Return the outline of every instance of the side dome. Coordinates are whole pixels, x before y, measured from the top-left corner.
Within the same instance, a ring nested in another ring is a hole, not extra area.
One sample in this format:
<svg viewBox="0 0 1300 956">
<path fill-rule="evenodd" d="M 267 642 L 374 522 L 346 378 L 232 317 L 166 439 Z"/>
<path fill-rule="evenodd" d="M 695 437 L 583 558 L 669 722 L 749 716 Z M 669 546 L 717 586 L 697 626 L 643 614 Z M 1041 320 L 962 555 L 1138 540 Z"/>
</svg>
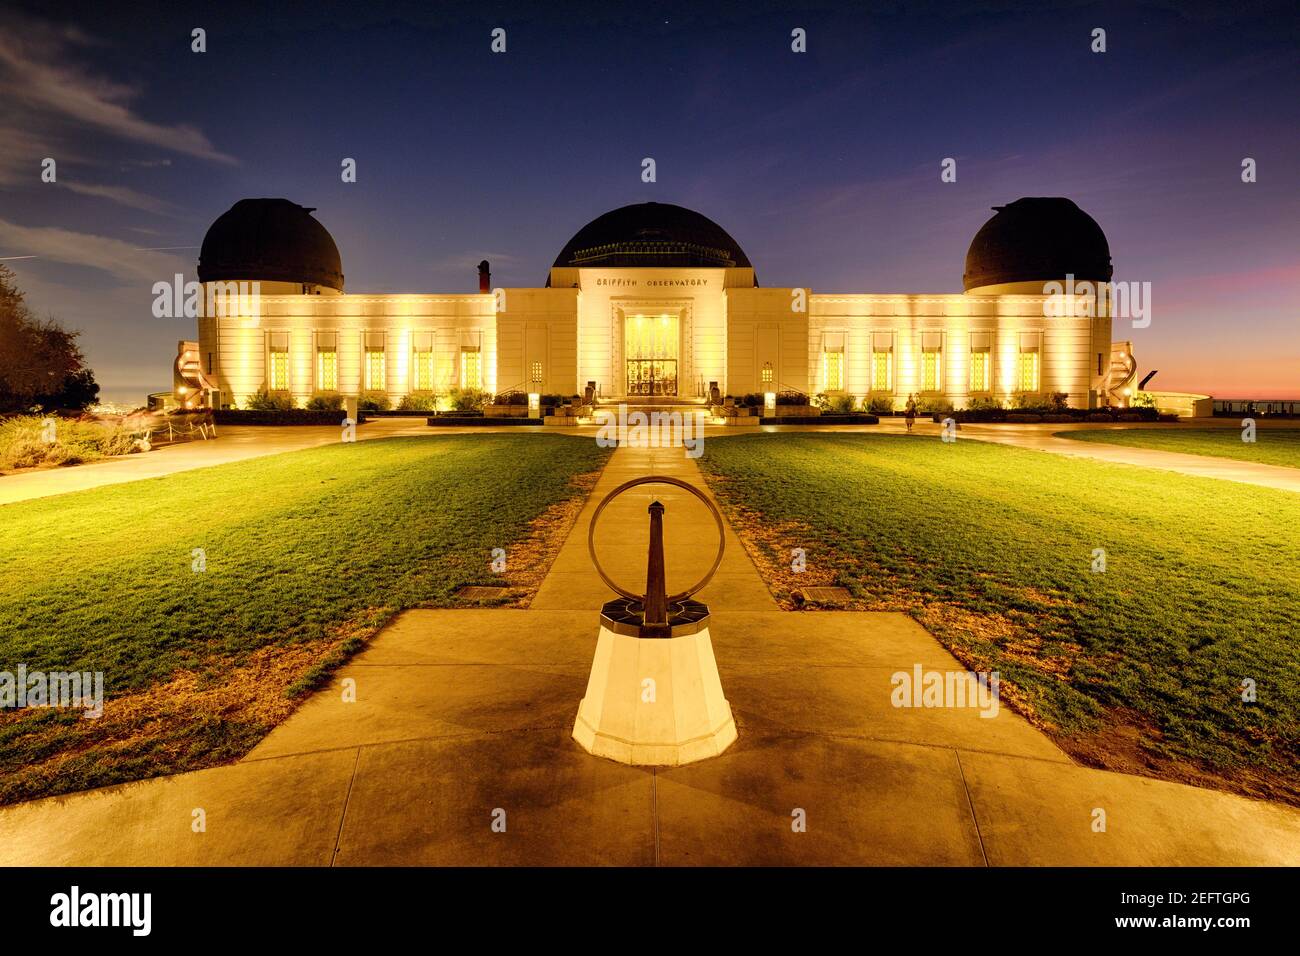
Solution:
<svg viewBox="0 0 1300 956">
<path fill-rule="evenodd" d="M 751 263 L 737 242 L 715 222 L 692 210 L 672 204 L 647 202 L 621 207 L 599 216 L 577 232 L 556 258 L 553 267 L 751 267 Z"/>
<path fill-rule="evenodd" d="M 1000 284 L 1060 280 L 1071 274 L 1078 280 L 1109 281 L 1114 273 L 1107 238 L 1098 223 L 1068 198 L 1021 198 L 1007 205 L 993 207 L 997 213 L 984 224 L 974 237 L 967 252 L 963 282 L 965 291 Z"/>
<path fill-rule="evenodd" d="M 314 210 L 281 198 L 242 199 L 214 221 L 203 239 L 198 266 L 198 281 L 256 280 L 311 284 L 342 291 L 344 283 L 340 254 L 332 236 L 311 214 Z"/>
</svg>

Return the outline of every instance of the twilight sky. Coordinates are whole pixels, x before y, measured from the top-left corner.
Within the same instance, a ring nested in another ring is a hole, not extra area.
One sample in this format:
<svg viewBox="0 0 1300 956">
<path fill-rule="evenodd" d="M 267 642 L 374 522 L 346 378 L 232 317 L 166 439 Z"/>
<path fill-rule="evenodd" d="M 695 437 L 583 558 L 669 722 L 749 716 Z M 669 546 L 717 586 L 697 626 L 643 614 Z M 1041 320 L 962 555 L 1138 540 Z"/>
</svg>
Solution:
<svg viewBox="0 0 1300 956">
<path fill-rule="evenodd" d="M 1104 228 L 1119 280 L 1152 283 L 1152 325 L 1140 330 L 1117 319 L 1115 337 L 1133 339 L 1142 374 L 1160 369 L 1150 387 L 1209 392 L 1221 397 L 1300 398 L 1300 5 L 1264 0 L 1106 4 L 1050 2 L 827 4 L 736 3 L 562 5 L 477 2 L 254 4 L 0 2 L 0 259 L 14 270 L 33 307 L 78 329 L 106 399 L 142 402 L 145 392 L 169 387 L 176 340 L 195 337 L 192 321 L 151 316 L 152 283 L 193 271 L 206 226 L 241 197 L 281 196 L 316 209 L 341 249 L 348 292 L 476 291 L 475 263 L 491 259 L 494 286 L 540 286 L 555 255 L 579 226 L 612 207 L 647 200 L 681 203 L 714 218 L 742 244 L 765 286 L 808 286 L 818 292 L 959 292 L 967 244 L 995 206 L 1022 196 L 1070 196 Z M 942 158 L 957 158 L 957 183 L 940 182 Z M 58 183 L 41 183 L 42 158 L 57 159 Z M 507 54 L 490 53 L 490 31 L 507 30 Z M 357 159 L 358 182 L 340 182 L 342 158 Z M 640 161 L 656 158 L 658 182 L 640 182 Z M 794 27 L 807 30 L 808 53 L 789 51 Z M 192 28 L 207 30 L 207 53 L 190 52 Z M 1241 183 L 1242 158 L 1257 160 L 1258 182 Z M 1092 28 L 1106 29 L 1107 53 L 1090 52 Z"/>
</svg>

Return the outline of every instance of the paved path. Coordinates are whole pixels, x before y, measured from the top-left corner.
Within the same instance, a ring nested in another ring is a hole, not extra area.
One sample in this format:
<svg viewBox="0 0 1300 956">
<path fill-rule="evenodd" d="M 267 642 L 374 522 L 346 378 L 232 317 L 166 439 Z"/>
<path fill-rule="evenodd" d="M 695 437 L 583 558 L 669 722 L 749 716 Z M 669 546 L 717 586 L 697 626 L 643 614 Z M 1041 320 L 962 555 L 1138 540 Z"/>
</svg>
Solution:
<svg viewBox="0 0 1300 956">
<path fill-rule="evenodd" d="M 1300 493 L 1300 468 L 1296 468 L 1135 447 L 1074 440 L 1056 436 L 1053 432 L 1129 427 L 1134 426 L 1062 425 L 1055 426 L 992 424 L 971 424 L 962 425 L 963 437 L 1071 456 L 1166 470 L 1196 477 L 1223 479 Z M 1231 428 L 1238 429 L 1237 423 L 1229 422 Z"/>
<path fill-rule="evenodd" d="M 1101 423 L 1069 424 L 1049 424 L 967 423 L 960 426 L 960 437 L 1065 455 L 1170 471 L 1191 476 L 1236 481 L 1300 493 L 1300 469 L 1220 458 L 1060 438 L 1054 433 L 1078 430 L 1118 430 L 1138 428 L 1165 430 L 1216 428 L 1239 430 L 1240 423 L 1233 419 L 1197 419 L 1175 424 L 1126 423 L 1110 425 Z M 889 417 L 874 426 L 761 426 L 761 431 L 816 431 L 833 433 L 900 434 L 906 431 L 904 419 Z M 927 418 L 919 418 L 915 426 L 916 433 L 938 437 L 941 427 Z M 1294 429 L 1298 427 L 1295 421 L 1260 419 L 1259 429 Z"/>
<path fill-rule="evenodd" d="M 114 484 L 168 475 L 189 470 L 323 445 L 340 440 L 338 428 L 306 426 L 278 427 L 222 426 L 217 441 L 193 442 L 88 465 L 0 474 L 0 505 Z M 1121 446 L 1100 445 L 1053 437 L 1053 433 L 1074 428 L 1139 427 L 1171 428 L 1194 427 L 1239 427 L 1234 419 L 1212 419 L 1177 425 L 991 425 L 969 424 L 962 426 L 963 437 L 1068 455 L 1173 471 L 1194 476 L 1237 481 L 1300 492 L 1300 469 Z M 417 435 L 508 433 L 550 433 L 552 429 L 522 426 L 430 429 L 421 418 L 378 418 L 357 429 L 358 440 Z M 900 433 L 906 429 L 901 418 L 884 418 L 878 426 L 761 426 L 751 431 L 820 431 L 838 433 Z M 707 438 L 750 433 L 751 429 L 708 427 Z M 918 420 L 916 427 L 921 434 L 938 434 L 938 426 L 927 420 Z M 1259 428 L 1294 427 L 1290 422 L 1260 420 Z M 556 433 L 595 434 L 594 425 L 577 429 L 561 428 Z"/>
<path fill-rule="evenodd" d="M 713 609 L 712 635 L 722 679 L 741 734 L 719 758 L 671 769 L 632 768 L 587 755 L 569 737 L 595 648 L 597 609 L 607 596 L 586 564 L 586 527 L 599 499 L 622 480 L 645 473 L 673 475 L 702 485 L 697 468 L 678 451 L 618 450 L 529 609 L 414 610 L 401 616 L 247 757 L 234 765 L 0 809 L 0 864 L 340 864 L 612 864 L 1217 865 L 1300 864 L 1300 810 L 1206 790 L 1080 767 L 1009 709 L 988 720 L 972 709 L 902 709 L 890 705 L 893 673 L 961 668 L 916 622 L 901 614 L 779 611 L 731 531 L 722 572 L 701 596 Z M 712 561 L 713 525 L 699 502 L 672 488 L 653 493 L 663 501 L 670 588 Z M 598 536 L 599 554 L 615 578 L 634 585 L 644 576 L 647 492 L 636 491 L 611 508 Z M 806 813 L 806 833 L 790 826 L 797 809 Z M 491 829 L 496 810 L 505 810 L 506 832 Z M 1106 832 L 1092 830 L 1097 809 L 1106 812 Z M 343 702 L 344 681 L 355 683 L 356 702 Z M 205 812 L 206 831 L 192 830 L 195 810 Z"/>
<path fill-rule="evenodd" d="M 23 470 L 0 475 L 0 505 L 114 484 L 163 476 L 194 469 L 330 444 L 341 439 L 341 428 L 330 426 L 220 426 L 217 440 L 202 440 L 162 447 L 150 452 L 70 467 Z M 481 430 L 477 429 L 434 429 L 426 425 L 424 418 L 390 418 L 373 420 L 357 428 L 356 435 L 358 441 L 400 435 L 424 435 Z"/>
</svg>

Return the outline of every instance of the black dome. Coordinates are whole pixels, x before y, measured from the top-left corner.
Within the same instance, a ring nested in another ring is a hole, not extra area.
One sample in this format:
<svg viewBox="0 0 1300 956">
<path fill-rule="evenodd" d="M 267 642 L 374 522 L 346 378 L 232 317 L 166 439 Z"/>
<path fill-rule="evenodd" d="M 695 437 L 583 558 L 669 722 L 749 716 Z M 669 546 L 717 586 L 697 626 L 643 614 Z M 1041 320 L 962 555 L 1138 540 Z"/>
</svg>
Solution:
<svg viewBox="0 0 1300 956">
<path fill-rule="evenodd" d="M 734 239 L 723 229 L 705 216 L 677 205 L 647 202 L 622 207 L 603 214 L 579 230 L 556 258 L 553 267 L 750 267 L 751 263 Z"/>
<path fill-rule="evenodd" d="M 965 290 L 1002 283 L 1057 280 L 1072 274 L 1076 280 L 1109 281 L 1113 273 L 1108 242 L 1100 226 L 1071 200 L 1064 198 L 1021 198 L 1005 206 L 993 207 L 997 213 L 983 225 L 972 241 L 967 254 L 963 282 Z"/>
<path fill-rule="evenodd" d="M 312 217 L 313 208 L 299 206 L 284 198 L 241 199 L 211 225 L 203 241 L 198 266 L 199 281 L 256 280 L 314 284 L 342 291 L 344 284 L 340 254 L 329 232 Z"/>
</svg>

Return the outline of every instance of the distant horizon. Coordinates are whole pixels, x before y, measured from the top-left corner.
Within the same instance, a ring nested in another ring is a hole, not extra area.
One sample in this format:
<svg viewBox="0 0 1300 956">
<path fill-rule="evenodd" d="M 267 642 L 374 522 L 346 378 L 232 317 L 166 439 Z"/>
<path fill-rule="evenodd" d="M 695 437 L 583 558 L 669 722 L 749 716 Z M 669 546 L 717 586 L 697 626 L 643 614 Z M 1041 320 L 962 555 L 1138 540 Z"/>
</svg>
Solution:
<svg viewBox="0 0 1300 956">
<path fill-rule="evenodd" d="M 1108 238 L 1117 280 L 1152 284 L 1151 327 L 1115 320 L 1114 339 L 1133 340 L 1140 378 L 1157 369 L 1151 388 L 1239 399 L 1300 400 L 1300 57 L 1296 57 L 1297 6 L 1277 0 L 1225 8 L 1208 1 L 1077 4 L 1069 0 L 788 11 L 778 2 L 621 8 L 587 3 L 537 10 L 507 1 L 491 10 L 456 0 L 432 9 L 357 7 L 326 0 L 306 11 L 166 3 L 49 6 L 15 0 L 0 38 L 0 91 L 10 115 L 0 122 L 0 253 L 35 311 L 83 331 L 82 344 L 105 399 L 130 403 L 169 386 L 176 341 L 197 337 L 193 321 L 153 318 L 151 286 L 178 273 L 192 279 L 206 228 L 240 198 L 283 197 L 312 208 L 339 245 L 348 292 L 476 292 L 476 262 L 491 261 L 494 287 L 538 287 L 566 240 L 600 213 L 637 201 L 676 203 L 709 216 L 738 240 L 765 286 L 848 293 L 959 293 L 967 245 L 995 207 L 1028 196 L 1067 196 L 1099 223 Z M 508 52 L 492 53 L 490 32 L 506 29 Z M 657 182 L 641 182 L 643 158 L 656 159 Z M 807 53 L 791 51 L 793 29 L 806 30 Z M 356 159 L 356 182 L 341 181 L 342 159 Z M 41 181 L 44 159 L 58 160 L 57 181 Z M 955 158 L 957 181 L 941 182 L 940 164 Z M 193 28 L 206 29 L 205 52 L 192 51 Z M 1096 28 L 1106 29 L 1106 52 L 1091 51 Z M 1256 163 L 1256 182 L 1242 182 L 1244 160 Z"/>
</svg>

